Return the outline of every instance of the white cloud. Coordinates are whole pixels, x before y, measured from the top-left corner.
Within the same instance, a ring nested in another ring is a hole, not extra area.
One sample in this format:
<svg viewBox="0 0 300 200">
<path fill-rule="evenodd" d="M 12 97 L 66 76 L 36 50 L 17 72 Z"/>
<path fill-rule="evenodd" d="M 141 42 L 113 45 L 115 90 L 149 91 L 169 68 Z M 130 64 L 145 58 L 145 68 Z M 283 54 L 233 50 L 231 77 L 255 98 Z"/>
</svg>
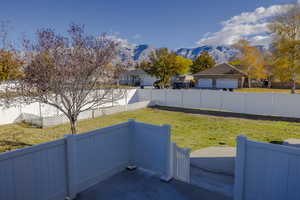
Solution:
<svg viewBox="0 0 300 200">
<path fill-rule="evenodd" d="M 107 37 L 113 41 L 117 43 L 122 47 L 124 48 L 128 47 L 128 48 L 132 47 L 133 44 L 130 44 L 127 39 L 122 38 L 115 35 L 108 35 Z"/>
<path fill-rule="evenodd" d="M 241 39 L 247 39 L 251 41 L 256 45 L 267 45 L 270 41 L 270 36 L 267 35 L 268 30 L 267 25 L 268 27 L 268 20 L 271 18 L 284 13 L 292 6 L 290 5 L 274 5 L 268 8 L 260 7 L 252 12 L 245 12 L 233 17 L 226 21 L 222 22 L 222 28 L 220 31 L 213 33 L 208 33 L 203 36 L 197 43 L 199 45 L 231 45 Z"/>
</svg>

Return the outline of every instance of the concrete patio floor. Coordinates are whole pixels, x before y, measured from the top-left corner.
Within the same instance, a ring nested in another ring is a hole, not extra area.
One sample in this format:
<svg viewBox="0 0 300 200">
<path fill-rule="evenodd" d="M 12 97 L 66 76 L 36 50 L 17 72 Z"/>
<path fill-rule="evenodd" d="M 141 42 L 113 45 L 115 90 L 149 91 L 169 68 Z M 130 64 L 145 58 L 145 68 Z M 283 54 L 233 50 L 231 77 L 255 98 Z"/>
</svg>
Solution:
<svg viewBox="0 0 300 200">
<path fill-rule="evenodd" d="M 104 199 L 115 200 L 231 200 L 231 198 L 227 197 L 215 192 L 211 192 L 189 184 L 174 180 L 168 183 L 163 182 L 156 176 L 148 172 L 141 170 L 136 170 L 134 171 L 124 171 L 102 182 L 101 182 L 85 191 L 80 194 L 77 199 L 80 200 L 100 200 Z"/>
<path fill-rule="evenodd" d="M 234 180 L 234 170 L 236 149 L 232 147 L 209 147 L 202 149 L 198 150 L 191 153 L 191 157 L 190 161 L 191 165 L 190 171 L 191 177 L 191 184 L 195 185 L 199 187 L 207 189 L 207 190 L 221 193 L 224 195 L 231 197 L 233 196 Z"/>
<path fill-rule="evenodd" d="M 191 165 L 195 167 L 197 167 L 209 172 L 222 174 L 232 176 L 234 176 L 234 169 L 236 152 L 236 148 L 234 147 L 210 147 L 198 150 L 191 153 Z"/>
</svg>

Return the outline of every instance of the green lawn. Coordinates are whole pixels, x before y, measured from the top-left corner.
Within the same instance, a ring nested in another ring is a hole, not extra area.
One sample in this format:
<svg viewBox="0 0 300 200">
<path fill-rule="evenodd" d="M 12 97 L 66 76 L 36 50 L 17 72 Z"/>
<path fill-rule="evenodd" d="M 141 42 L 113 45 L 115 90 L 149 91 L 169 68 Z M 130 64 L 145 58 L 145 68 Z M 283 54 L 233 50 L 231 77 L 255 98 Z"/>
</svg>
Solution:
<svg viewBox="0 0 300 200">
<path fill-rule="evenodd" d="M 282 93 L 291 93 L 291 90 L 289 89 L 281 89 L 265 88 L 239 88 L 241 89 L 236 89 L 233 91 L 238 92 L 261 92 L 268 93 L 266 92 Z M 299 94 L 300 94 L 300 90 L 296 90 L 296 93 Z"/>
<path fill-rule="evenodd" d="M 273 121 L 265 121 L 230 118 L 217 117 L 201 115 L 195 115 L 176 112 L 164 111 L 149 109 L 142 109 L 137 111 L 127 112 L 111 115 L 89 120 L 80 121 L 78 125 L 80 132 L 87 131 L 126 121 L 130 118 L 143 122 L 160 125 L 169 123 L 172 127 L 172 140 L 182 147 L 187 147 L 193 150 L 210 146 L 218 146 L 222 145 L 235 146 L 235 137 L 240 134 L 246 135 L 255 140 L 268 142 L 273 141 L 281 141 L 288 138 L 300 138 L 300 123 L 283 122 Z M 37 128 L 33 128 L 25 124 L 15 124 L 11 125 L 0 126 L 0 152 L 6 151 L 52 140 L 63 137 L 69 130 L 69 125 L 62 125 L 50 128 L 41 129 Z"/>
</svg>

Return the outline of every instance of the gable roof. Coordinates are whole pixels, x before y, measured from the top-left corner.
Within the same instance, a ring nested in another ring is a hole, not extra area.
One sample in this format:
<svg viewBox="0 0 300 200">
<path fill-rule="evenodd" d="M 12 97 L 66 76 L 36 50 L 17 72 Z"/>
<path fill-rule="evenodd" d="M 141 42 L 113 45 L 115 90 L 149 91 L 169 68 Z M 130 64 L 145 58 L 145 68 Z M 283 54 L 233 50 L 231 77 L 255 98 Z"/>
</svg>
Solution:
<svg viewBox="0 0 300 200">
<path fill-rule="evenodd" d="M 247 75 L 244 72 L 237 68 L 227 63 L 221 63 L 223 64 L 219 64 L 214 67 L 207 69 L 203 71 L 199 72 L 193 75 L 227 75 L 234 74 Z"/>
</svg>

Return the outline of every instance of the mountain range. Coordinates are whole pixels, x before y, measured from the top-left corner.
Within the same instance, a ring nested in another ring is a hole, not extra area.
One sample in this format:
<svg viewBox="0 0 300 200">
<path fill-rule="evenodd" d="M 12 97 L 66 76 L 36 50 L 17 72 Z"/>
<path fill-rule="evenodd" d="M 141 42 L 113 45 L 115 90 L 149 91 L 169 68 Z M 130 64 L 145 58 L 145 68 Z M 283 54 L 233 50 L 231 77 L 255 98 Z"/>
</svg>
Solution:
<svg viewBox="0 0 300 200">
<path fill-rule="evenodd" d="M 192 48 L 180 48 L 176 50 L 177 55 L 193 60 L 198 56 L 202 53 L 200 52 L 206 51 L 214 58 L 217 64 L 227 62 L 233 57 L 237 55 L 240 51 L 231 46 L 219 45 L 221 46 L 203 46 Z M 121 49 L 119 54 L 122 60 L 127 60 L 129 59 L 135 62 L 138 62 L 147 59 L 151 52 L 155 51 L 156 48 L 152 46 L 146 44 L 143 44 L 139 45 L 134 45 L 126 46 Z M 263 52 L 266 49 L 262 46 L 257 46 L 258 49 Z"/>
</svg>

